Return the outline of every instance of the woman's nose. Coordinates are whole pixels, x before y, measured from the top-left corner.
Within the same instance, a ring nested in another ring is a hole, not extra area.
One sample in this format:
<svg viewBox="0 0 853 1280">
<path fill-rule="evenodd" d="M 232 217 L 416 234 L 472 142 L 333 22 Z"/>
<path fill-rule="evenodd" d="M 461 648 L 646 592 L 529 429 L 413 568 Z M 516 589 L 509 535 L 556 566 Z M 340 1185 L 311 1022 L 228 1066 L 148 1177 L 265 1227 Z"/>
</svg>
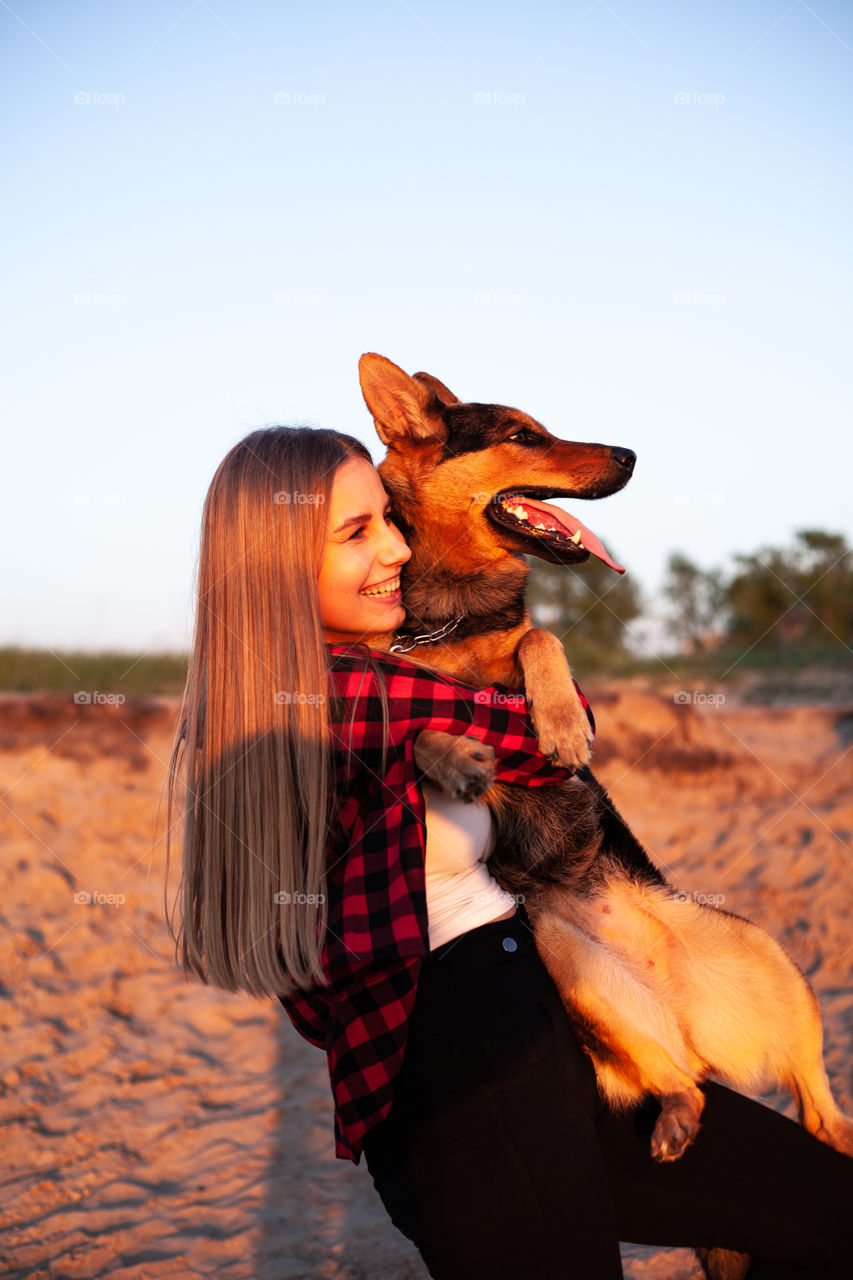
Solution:
<svg viewBox="0 0 853 1280">
<path fill-rule="evenodd" d="M 402 563 L 411 558 L 411 550 L 399 532 L 389 529 L 387 542 L 383 548 L 381 558 L 388 563 Z"/>
</svg>

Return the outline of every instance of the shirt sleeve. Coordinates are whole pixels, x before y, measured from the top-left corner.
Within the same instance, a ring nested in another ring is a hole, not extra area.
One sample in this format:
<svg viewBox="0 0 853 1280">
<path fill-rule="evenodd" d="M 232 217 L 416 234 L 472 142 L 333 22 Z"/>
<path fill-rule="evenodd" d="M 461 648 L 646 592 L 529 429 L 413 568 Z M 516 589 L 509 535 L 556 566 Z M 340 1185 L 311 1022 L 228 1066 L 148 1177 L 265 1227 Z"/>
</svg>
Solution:
<svg viewBox="0 0 853 1280">
<path fill-rule="evenodd" d="M 328 1029 L 330 1000 L 319 990 L 315 988 L 310 991 L 301 991 L 292 997 L 279 996 L 279 998 L 296 1030 L 309 1042 L 319 1048 L 326 1048 Z"/>
<path fill-rule="evenodd" d="M 481 690 L 440 672 L 429 671 L 397 657 L 372 651 L 372 656 L 385 681 L 388 699 L 388 747 L 392 750 L 425 728 L 473 736 L 495 748 L 497 781 L 528 786 L 557 785 L 571 776 L 571 771 L 553 763 L 539 752 L 537 739 L 524 696 L 496 683 Z M 375 771 L 380 767 L 382 743 L 382 706 L 378 678 L 358 651 L 336 652 L 333 646 L 331 676 L 333 691 L 339 702 L 339 717 L 332 717 L 338 747 L 351 750 L 364 766 Z"/>
</svg>

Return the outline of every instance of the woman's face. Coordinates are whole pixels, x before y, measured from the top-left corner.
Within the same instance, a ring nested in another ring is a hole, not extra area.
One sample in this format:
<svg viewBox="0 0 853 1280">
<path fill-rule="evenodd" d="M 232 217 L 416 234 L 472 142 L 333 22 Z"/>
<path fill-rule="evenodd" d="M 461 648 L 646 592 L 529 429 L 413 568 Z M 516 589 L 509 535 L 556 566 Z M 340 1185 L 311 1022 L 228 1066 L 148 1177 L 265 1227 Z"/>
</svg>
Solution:
<svg viewBox="0 0 853 1280">
<path fill-rule="evenodd" d="M 341 464 L 335 473 L 328 511 L 327 537 L 318 582 L 319 600 L 327 643 L 352 643 L 395 630 L 403 623 L 406 614 L 401 602 L 399 570 L 412 554 L 390 517 L 390 503 L 376 468 L 365 459 L 354 457 Z"/>
</svg>

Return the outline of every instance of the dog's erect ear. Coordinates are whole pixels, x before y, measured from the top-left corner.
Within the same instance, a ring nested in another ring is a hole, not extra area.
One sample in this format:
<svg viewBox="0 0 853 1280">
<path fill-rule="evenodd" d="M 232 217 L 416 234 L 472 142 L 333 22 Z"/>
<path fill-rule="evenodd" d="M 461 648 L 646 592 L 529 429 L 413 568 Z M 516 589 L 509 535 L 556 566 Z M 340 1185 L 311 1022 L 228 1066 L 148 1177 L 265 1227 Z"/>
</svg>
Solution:
<svg viewBox="0 0 853 1280">
<path fill-rule="evenodd" d="M 417 372 L 412 376 L 418 381 L 432 390 L 437 397 L 446 405 L 456 404 L 460 403 L 459 399 L 439 380 L 430 374 L 423 372 Z"/>
<path fill-rule="evenodd" d="M 360 384 L 367 407 L 373 417 L 379 438 L 389 448 L 400 442 L 424 442 L 432 440 L 441 444 L 447 439 L 447 431 L 441 416 L 441 402 L 435 392 L 429 387 L 411 377 L 385 357 L 374 353 L 367 353 L 361 356 L 359 363 Z"/>
</svg>

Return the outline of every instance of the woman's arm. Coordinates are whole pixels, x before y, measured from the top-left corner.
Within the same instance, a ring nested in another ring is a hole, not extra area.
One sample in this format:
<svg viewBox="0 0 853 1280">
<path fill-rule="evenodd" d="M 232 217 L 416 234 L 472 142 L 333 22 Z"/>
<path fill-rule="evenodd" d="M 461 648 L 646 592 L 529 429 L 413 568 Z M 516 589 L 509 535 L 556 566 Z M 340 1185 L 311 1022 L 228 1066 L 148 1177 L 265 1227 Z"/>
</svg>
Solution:
<svg viewBox="0 0 853 1280">
<path fill-rule="evenodd" d="M 398 657 L 371 652 L 384 678 L 388 696 L 388 746 L 390 750 L 427 728 L 479 739 L 495 749 L 495 781 L 534 786 L 559 784 L 571 776 L 570 771 L 553 763 L 538 751 L 537 737 L 523 696 L 496 685 L 481 690 L 438 672 L 433 672 Z M 332 719 L 338 746 L 350 748 L 365 767 L 378 770 L 382 746 L 382 705 L 377 677 L 358 652 L 343 646 L 331 646 L 331 683 L 336 697 L 342 701 Z"/>
</svg>

